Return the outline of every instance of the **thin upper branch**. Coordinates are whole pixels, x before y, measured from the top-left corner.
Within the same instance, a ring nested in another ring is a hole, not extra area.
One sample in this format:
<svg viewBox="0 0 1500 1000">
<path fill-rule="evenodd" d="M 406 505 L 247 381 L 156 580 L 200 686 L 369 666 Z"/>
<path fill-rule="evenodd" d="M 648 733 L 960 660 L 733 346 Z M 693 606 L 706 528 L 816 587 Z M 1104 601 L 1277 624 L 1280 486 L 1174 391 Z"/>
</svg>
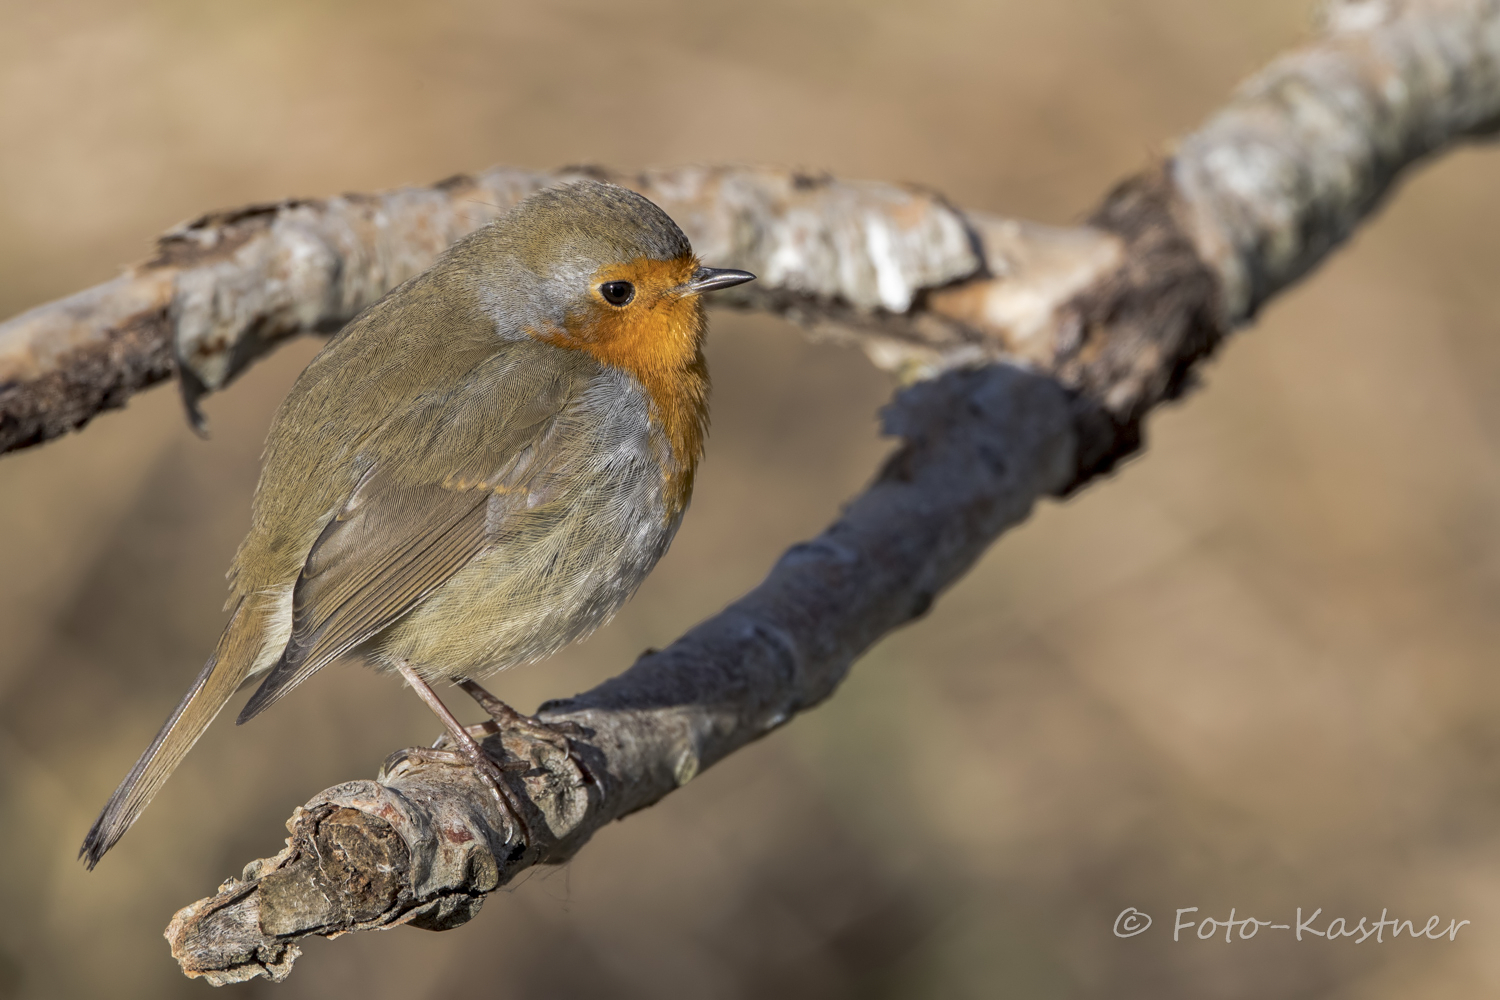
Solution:
<svg viewBox="0 0 1500 1000">
<path fill-rule="evenodd" d="M 1117 186 L 1083 228 L 1060 230 L 959 211 L 926 191 L 761 169 L 703 168 L 608 176 L 645 192 L 676 217 L 706 260 L 763 275 L 738 301 L 853 340 L 884 366 L 917 381 L 886 410 L 886 429 L 904 441 L 866 491 L 817 539 L 791 548 L 756 590 L 592 692 L 543 706 L 542 717 L 580 727 L 565 745 L 518 731 L 489 737 L 487 751 L 530 768 L 509 773 L 534 812 L 525 841 L 467 770 L 398 751 L 377 779 L 331 787 L 293 815 L 288 847 L 176 915 L 167 935 L 185 971 L 219 982 L 288 974 L 299 937 L 407 923 L 442 929 L 469 919 L 489 892 L 532 864 L 565 861 L 603 824 L 656 801 L 713 763 L 831 694 L 859 653 L 920 613 L 1041 496 L 1077 487 L 1139 445 L 1139 424 L 1150 407 L 1182 390 L 1194 365 L 1269 298 L 1315 266 L 1376 208 L 1406 166 L 1500 123 L 1500 0 L 1349 0 L 1329 6 L 1321 39 L 1272 63 L 1162 164 Z M 0 439 L 10 448 L 47 440 L 177 369 L 188 400 L 223 385 L 258 353 L 291 333 L 335 327 L 451 242 L 538 186 L 574 175 L 497 170 L 419 190 L 278 204 L 207 216 L 164 236 L 157 257 L 110 283 L 0 325 Z"/>
<path fill-rule="evenodd" d="M 391 288 L 428 267 L 443 249 L 540 188 L 590 174 L 636 187 L 663 206 L 686 230 L 697 252 L 710 264 L 750 268 L 762 277 L 755 290 L 724 293 L 731 301 L 793 314 L 892 318 L 894 329 L 906 333 L 913 301 L 920 291 L 972 276 L 984 270 L 973 236 L 963 216 L 932 193 L 890 184 L 840 181 L 774 169 L 719 167 L 615 175 L 592 167 L 543 172 L 498 168 L 422 188 L 312 200 L 300 199 L 216 213 L 179 225 L 160 238 L 156 255 L 102 286 L 32 310 L 0 325 L 0 451 L 37 444 L 86 423 L 92 416 L 175 372 L 194 419 L 198 397 L 223 387 L 257 356 L 293 334 L 337 329 Z M 933 328 L 925 334 L 945 344 L 963 336 L 958 330 Z"/>
</svg>

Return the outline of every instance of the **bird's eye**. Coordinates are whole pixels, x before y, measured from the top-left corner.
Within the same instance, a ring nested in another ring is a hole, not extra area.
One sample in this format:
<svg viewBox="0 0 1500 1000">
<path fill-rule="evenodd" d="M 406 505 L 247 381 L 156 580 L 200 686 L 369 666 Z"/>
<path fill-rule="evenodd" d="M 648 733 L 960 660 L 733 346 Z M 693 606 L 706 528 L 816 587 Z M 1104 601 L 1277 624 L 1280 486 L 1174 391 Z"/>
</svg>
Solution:
<svg viewBox="0 0 1500 1000">
<path fill-rule="evenodd" d="M 610 281 L 599 286 L 600 293 L 607 302 L 617 307 L 626 305 L 634 298 L 635 290 L 633 284 L 627 281 Z"/>
</svg>

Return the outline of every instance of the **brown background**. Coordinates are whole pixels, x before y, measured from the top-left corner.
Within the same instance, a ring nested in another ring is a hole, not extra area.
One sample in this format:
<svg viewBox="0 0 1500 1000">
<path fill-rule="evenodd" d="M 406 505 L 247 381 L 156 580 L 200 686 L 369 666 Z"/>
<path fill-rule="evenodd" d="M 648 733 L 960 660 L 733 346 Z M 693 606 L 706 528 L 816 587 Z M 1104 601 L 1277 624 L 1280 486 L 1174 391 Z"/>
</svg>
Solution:
<svg viewBox="0 0 1500 1000">
<path fill-rule="evenodd" d="M 1006 538 L 928 617 L 873 650 L 830 703 L 704 775 L 665 803 L 602 833 L 572 864 L 495 895 L 477 921 L 444 935 L 407 929 L 310 944 L 287 985 L 237 988 L 241 996 L 453 997 L 459 990 L 514 997 L 1481 997 L 1500 988 L 1500 682 L 1493 669 L 1500 637 L 1500 286 L 1500 196 L 1494 152 L 1465 152 L 1418 174 L 1346 252 L 1271 309 L 1206 371 L 1207 389 L 1153 420 L 1145 457 Z M 1065 224 L 1219 104 L 1237 80 L 1312 30 L 1306 0 L 714 3 L 218 3 L 0 0 L 0 313 L 8 314 L 107 278 L 169 224 L 214 206 L 422 182 L 482 166 L 756 161 L 930 184 L 965 205 Z M 250 726 L 216 725 L 133 832 L 92 876 L 73 857 L 92 816 L 199 667 L 222 622 L 220 576 L 243 529 L 269 412 L 317 344 L 286 347 L 208 405 L 214 439 L 194 440 L 169 389 L 154 391 L 70 438 L 0 462 L 0 997 L 202 997 L 210 987 L 180 978 L 159 934 L 172 912 L 279 845 L 291 807 L 335 781 L 372 775 L 387 751 L 436 735 L 428 712 L 394 681 L 353 666 L 330 669 Z M 718 314 L 712 340 L 716 422 L 696 504 L 671 554 L 618 621 L 587 643 L 494 685 L 523 708 L 591 686 L 752 586 L 784 546 L 821 528 L 884 453 L 872 417 L 890 386 L 857 355 L 813 345 L 771 318 Z M 1471 919 L 1455 942 L 1408 941 L 1170 941 L 1174 908 L 1287 921 L 1296 913 Z M 1126 905 L 1156 917 L 1146 935 L 1120 941 L 1110 927 Z"/>
</svg>

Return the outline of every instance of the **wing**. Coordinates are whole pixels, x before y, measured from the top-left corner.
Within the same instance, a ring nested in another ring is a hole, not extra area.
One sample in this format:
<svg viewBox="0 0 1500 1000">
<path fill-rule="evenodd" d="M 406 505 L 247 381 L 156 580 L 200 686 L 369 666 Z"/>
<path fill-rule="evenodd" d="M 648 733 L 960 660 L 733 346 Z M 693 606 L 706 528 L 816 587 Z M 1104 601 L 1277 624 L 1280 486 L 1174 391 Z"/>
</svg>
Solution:
<svg viewBox="0 0 1500 1000">
<path fill-rule="evenodd" d="M 453 392 L 425 401 L 396 417 L 361 454 L 370 465 L 347 500 L 312 545 L 292 593 L 293 633 L 282 655 L 239 715 L 239 724 L 255 716 L 322 667 L 395 622 L 454 575 L 493 540 L 495 529 L 510 512 L 533 508 L 556 498 L 567 479 L 555 474 L 566 466 L 570 440 L 568 414 L 591 373 L 568 357 L 541 356 L 547 364 L 528 352 L 526 369 L 518 371 L 515 356 L 496 357 L 475 368 Z"/>
</svg>

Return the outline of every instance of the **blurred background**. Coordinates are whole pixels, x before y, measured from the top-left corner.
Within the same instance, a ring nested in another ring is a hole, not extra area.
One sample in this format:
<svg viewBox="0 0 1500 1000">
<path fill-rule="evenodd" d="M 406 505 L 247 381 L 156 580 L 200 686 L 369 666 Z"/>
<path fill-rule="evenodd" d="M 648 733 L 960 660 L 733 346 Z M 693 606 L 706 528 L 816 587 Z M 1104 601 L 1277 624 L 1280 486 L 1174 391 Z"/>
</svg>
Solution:
<svg viewBox="0 0 1500 1000">
<path fill-rule="evenodd" d="M 602 832 L 568 867 L 534 871 L 458 931 L 403 930 L 308 942 L 289 982 L 234 987 L 239 996 L 506 997 L 1467 997 L 1500 991 L 1500 621 L 1500 199 L 1495 151 L 1460 151 L 1414 176 L 1353 244 L 1228 345 L 1189 400 L 1153 418 L 1144 456 L 1005 538 L 926 618 L 877 646 L 830 702 L 708 772 L 658 806 Z M 7 315 L 109 278 L 171 224 L 217 206 L 419 183 L 493 164 L 763 162 L 931 185 L 965 206 L 1067 224 L 1219 105 L 1238 80 L 1313 31 L 1308 0 L 1019 0 L 485 3 L 0 1 L 0 313 Z M 319 344 L 286 346 L 208 404 L 213 439 L 193 438 L 171 388 L 157 388 L 71 437 L 0 461 L 0 998 L 205 996 L 211 987 L 182 978 L 159 935 L 173 912 L 281 845 L 289 811 L 329 784 L 373 775 L 387 752 L 437 735 L 430 713 L 394 681 L 352 665 L 329 669 L 249 727 L 216 724 L 135 829 L 92 875 L 73 859 L 94 814 L 198 670 L 223 624 L 221 576 L 243 531 L 271 410 Z M 713 328 L 714 430 L 693 509 L 670 555 L 615 623 L 586 643 L 492 685 L 522 709 L 593 686 L 756 584 L 783 548 L 822 529 L 886 453 L 873 417 L 891 387 L 860 355 L 810 343 L 777 319 L 717 313 Z M 1175 909 L 1287 922 L 1305 915 L 1469 919 L 1455 942 L 1256 939 L 1171 942 Z M 1151 931 L 1126 941 L 1110 930 L 1127 905 L 1154 916 Z"/>
</svg>

